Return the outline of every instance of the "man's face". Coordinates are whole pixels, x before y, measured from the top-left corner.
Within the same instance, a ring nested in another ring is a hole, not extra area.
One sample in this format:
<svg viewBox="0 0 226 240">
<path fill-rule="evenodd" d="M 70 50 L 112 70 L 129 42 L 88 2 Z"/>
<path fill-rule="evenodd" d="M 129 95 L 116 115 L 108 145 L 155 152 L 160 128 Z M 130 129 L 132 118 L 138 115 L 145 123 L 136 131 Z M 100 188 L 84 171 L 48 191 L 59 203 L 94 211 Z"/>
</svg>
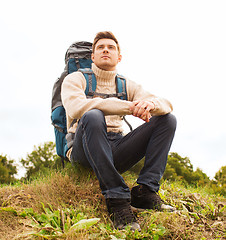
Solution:
<svg viewBox="0 0 226 240">
<path fill-rule="evenodd" d="M 118 63 L 119 62 L 121 61 L 121 56 L 118 51 L 117 46 L 115 41 L 111 39 L 100 39 L 96 44 L 94 52 L 92 55 L 92 60 L 95 64 L 98 67 L 103 70 L 107 71 L 111 71 L 115 70 Z"/>
</svg>

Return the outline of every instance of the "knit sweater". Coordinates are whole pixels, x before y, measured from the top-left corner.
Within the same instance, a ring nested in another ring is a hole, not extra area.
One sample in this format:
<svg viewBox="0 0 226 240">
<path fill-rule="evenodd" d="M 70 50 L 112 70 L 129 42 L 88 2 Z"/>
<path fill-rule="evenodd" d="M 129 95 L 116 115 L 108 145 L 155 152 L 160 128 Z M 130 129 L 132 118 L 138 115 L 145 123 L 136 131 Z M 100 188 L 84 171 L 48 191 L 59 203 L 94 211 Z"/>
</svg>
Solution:
<svg viewBox="0 0 226 240">
<path fill-rule="evenodd" d="M 144 90 L 141 86 L 130 80 L 126 79 L 127 100 L 122 100 L 115 97 L 104 99 L 100 97 L 95 97 L 91 99 L 86 98 L 85 92 L 86 86 L 86 82 L 85 78 L 81 72 L 75 72 L 66 76 L 63 82 L 62 87 L 61 94 L 63 105 L 66 111 L 67 123 L 68 132 L 74 133 L 78 124 L 76 123 L 71 127 L 73 119 L 79 119 L 88 111 L 92 109 L 99 109 L 104 113 L 106 121 L 107 127 L 107 132 L 123 132 L 122 125 L 122 116 L 132 114 L 130 108 L 132 101 L 139 100 L 145 100 L 153 102 L 156 108 L 150 112 L 152 116 L 157 115 L 163 115 L 168 113 L 172 111 L 172 107 L 171 103 L 167 100 L 156 96 Z M 117 73 L 116 71 L 105 71 L 99 68 L 93 63 L 92 65 L 92 69 L 96 77 L 97 84 L 96 87 L 96 92 L 101 93 L 109 94 L 116 93 L 116 88 L 115 77 Z M 71 152 L 71 148 L 67 155 L 69 156 Z"/>
</svg>

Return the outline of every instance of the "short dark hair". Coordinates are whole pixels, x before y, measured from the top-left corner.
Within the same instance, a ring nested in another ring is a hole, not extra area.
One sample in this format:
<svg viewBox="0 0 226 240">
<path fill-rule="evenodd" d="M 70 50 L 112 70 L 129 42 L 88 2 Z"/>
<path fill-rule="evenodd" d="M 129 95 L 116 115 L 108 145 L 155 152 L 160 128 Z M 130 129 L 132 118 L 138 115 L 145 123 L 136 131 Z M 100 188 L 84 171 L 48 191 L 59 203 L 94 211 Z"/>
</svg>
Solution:
<svg viewBox="0 0 226 240">
<path fill-rule="evenodd" d="M 95 37 L 93 43 L 92 50 L 94 54 L 95 47 L 97 43 L 100 39 L 110 39 L 114 40 L 117 46 L 118 51 L 120 54 L 120 47 L 118 41 L 112 32 L 108 31 L 104 31 L 102 32 L 98 32 Z"/>
</svg>

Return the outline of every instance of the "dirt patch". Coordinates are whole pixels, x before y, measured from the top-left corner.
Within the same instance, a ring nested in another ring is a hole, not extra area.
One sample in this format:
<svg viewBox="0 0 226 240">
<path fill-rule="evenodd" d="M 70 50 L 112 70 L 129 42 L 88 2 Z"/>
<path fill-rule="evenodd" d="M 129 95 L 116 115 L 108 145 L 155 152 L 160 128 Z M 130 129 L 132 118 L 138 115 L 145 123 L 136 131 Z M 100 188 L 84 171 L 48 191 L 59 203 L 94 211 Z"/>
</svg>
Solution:
<svg viewBox="0 0 226 240">
<path fill-rule="evenodd" d="M 0 239 L 3 240 L 11 240 L 13 239 L 20 234 L 22 234 L 28 231 L 30 231 L 30 228 L 26 227 L 25 227 L 24 223 L 22 223 L 21 217 L 15 216 L 13 213 L 9 212 L 0 211 Z"/>
</svg>

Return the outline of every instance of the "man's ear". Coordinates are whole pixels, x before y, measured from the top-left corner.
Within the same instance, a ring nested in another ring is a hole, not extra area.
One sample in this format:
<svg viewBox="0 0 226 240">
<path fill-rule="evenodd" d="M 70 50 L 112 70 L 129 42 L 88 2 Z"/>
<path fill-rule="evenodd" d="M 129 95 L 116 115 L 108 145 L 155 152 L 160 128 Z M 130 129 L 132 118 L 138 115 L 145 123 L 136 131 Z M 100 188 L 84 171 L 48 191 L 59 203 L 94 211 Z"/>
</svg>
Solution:
<svg viewBox="0 0 226 240">
<path fill-rule="evenodd" d="M 118 57 L 118 62 L 121 62 L 122 58 L 122 55 L 120 53 Z"/>
<path fill-rule="evenodd" d="M 91 57 L 91 59 L 94 63 L 94 54 L 92 52 Z"/>
</svg>

